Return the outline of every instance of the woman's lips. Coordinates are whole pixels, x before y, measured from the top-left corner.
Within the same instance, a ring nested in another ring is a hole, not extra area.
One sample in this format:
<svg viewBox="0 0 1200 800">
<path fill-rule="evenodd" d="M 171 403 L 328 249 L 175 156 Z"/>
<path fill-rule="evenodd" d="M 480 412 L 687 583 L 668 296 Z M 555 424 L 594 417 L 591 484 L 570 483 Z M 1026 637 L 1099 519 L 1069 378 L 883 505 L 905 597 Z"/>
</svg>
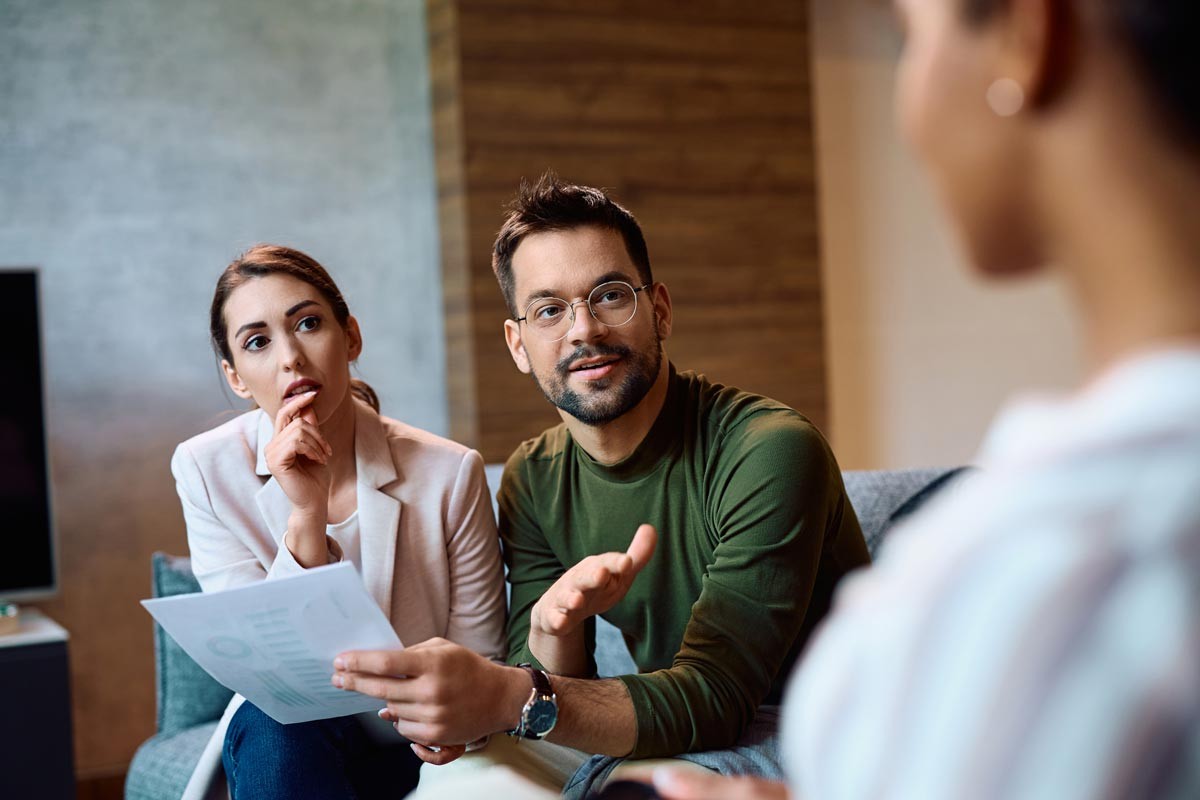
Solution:
<svg viewBox="0 0 1200 800">
<path fill-rule="evenodd" d="M 320 384 L 310 380 L 302 380 L 294 382 L 287 387 L 283 398 L 285 402 L 301 394 L 309 392 L 319 392 L 322 387 Z"/>
</svg>

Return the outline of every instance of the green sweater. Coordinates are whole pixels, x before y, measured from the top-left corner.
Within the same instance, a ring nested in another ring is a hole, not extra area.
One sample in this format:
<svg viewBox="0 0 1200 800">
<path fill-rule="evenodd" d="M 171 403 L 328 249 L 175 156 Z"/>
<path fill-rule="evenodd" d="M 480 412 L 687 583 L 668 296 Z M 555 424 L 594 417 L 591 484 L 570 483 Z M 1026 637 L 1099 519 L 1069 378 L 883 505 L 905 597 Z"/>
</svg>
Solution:
<svg viewBox="0 0 1200 800">
<path fill-rule="evenodd" d="M 652 523 L 659 531 L 657 550 L 625 598 L 602 616 L 622 631 L 641 674 L 623 677 L 636 713 L 638 735 L 632 757 L 658 757 L 733 745 L 762 703 L 778 703 L 790 668 L 817 622 L 827 612 L 835 585 L 846 572 L 869 563 L 869 554 L 834 457 L 818 430 L 799 413 L 775 401 L 710 382 L 691 372 L 677 374 L 672 366 L 666 404 L 645 439 L 630 457 L 612 466 L 601 465 L 576 444 L 564 424 L 522 444 L 507 462 L 499 493 L 500 529 L 512 592 L 508 633 L 509 662 L 537 662 L 527 647 L 531 608 L 567 567 L 589 555 L 626 549 L 640 523 Z M 594 624 L 586 634 L 589 665 L 594 674 Z"/>
</svg>

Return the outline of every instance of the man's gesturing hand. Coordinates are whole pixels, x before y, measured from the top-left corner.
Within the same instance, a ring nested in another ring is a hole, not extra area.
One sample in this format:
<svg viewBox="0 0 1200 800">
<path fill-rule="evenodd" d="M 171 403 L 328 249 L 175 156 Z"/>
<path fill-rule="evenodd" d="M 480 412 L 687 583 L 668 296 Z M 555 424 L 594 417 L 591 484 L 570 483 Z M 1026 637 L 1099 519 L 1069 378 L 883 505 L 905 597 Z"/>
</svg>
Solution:
<svg viewBox="0 0 1200 800">
<path fill-rule="evenodd" d="M 657 533 L 653 525 L 643 524 L 637 530 L 626 552 L 622 553 L 612 552 L 587 557 L 565 572 L 550 588 L 534 606 L 531 612 L 531 630 L 553 636 L 563 636 L 573 633 L 587 619 L 607 611 L 624 597 L 636 576 L 648 562 L 656 547 Z"/>
</svg>

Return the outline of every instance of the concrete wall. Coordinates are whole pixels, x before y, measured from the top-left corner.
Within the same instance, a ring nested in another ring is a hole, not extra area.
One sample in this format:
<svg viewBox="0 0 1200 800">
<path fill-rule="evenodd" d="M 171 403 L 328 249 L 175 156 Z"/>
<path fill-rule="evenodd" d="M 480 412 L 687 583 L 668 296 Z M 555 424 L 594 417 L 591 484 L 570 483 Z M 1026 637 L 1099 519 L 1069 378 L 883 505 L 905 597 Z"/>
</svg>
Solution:
<svg viewBox="0 0 1200 800">
<path fill-rule="evenodd" d="M 216 276 L 231 257 L 254 241 L 282 242 L 307 250 L 328 266 L 363 325 L 366 345 L 359 372 L 380 391 L 385 412 L 439 433 L 448 427 L 423 3 L 418 0 L 216 0 L 188 3 L 147 0 L 5 0 L 0 5 L 0 265 L 38 265 L 43 270 L 50 433 L 63 591 L 46 609 L 70 630 L 77 762 L 84 776 L 120 767 L 154 726 L 151 620 L 136 603 L 149 589 L 149 554 L 156 549 L 187 552 L 182 522 L 167 463 L 174 444 L 241 406 L 224 394 L 206 336 L 206 313 Z"/>
<path fill-rule="evenodd" d="M 832 442 L 844 467 L 885 468 L 961 463 L 971 458 L 996 411 L 1016 387 L 1062 388 L 1077 382 L 1082 370 L 1079 336 L 1062 284 L 1048 279 L 1009 285 L 986 285 L 970 271 L 919 168 L 896 134 L 892 116 L 892 81 L 901 41 L 888 3 L 881 0 L 810 0 L 813 19 L 817 144 Z"/>
</svg>

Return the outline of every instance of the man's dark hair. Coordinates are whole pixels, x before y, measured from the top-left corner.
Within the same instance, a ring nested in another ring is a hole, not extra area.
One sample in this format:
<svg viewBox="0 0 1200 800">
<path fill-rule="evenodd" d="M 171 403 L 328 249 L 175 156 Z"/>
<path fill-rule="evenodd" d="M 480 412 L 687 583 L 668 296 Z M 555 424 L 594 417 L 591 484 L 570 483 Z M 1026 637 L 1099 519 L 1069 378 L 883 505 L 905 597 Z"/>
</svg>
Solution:
<svg viewBox="0 0 1200 800">
<path fill-rule="evenodd" d="M 1196 77 L 1200 72 L 1196 44 L 1197 22 L 1200 12 L 1197 0 L 1085 0 L 1096 7 L 1108 33 L 1127 53 L 1157 107 L 1183 143 L 1193 148 L 1200 146 L 1200 82 Z M 981 23 L 1008 4 L 1009 0 L 963 0 L 967 20 Z"/>
<path fill-rule="evenodd" d="M 592 225 L 610 229 L 620 233 L 630 259 L 637 268 L 641 281 L 648 284 L 653 281 L 647 246 L 641 229 L 633 214 L 610 198 L 604 190 L 565 182 L 552 171 L 547 171 L 532 185 L 523 180 L 515 197 L 508 206 L 508 214 L 498 234 L 494 245 L 492 265 L 510 313 L 515 318 L 520 313 L 516 306 L 513 256 L 523 238 L 530 234 L 571 229 Z"/>
</svg>

